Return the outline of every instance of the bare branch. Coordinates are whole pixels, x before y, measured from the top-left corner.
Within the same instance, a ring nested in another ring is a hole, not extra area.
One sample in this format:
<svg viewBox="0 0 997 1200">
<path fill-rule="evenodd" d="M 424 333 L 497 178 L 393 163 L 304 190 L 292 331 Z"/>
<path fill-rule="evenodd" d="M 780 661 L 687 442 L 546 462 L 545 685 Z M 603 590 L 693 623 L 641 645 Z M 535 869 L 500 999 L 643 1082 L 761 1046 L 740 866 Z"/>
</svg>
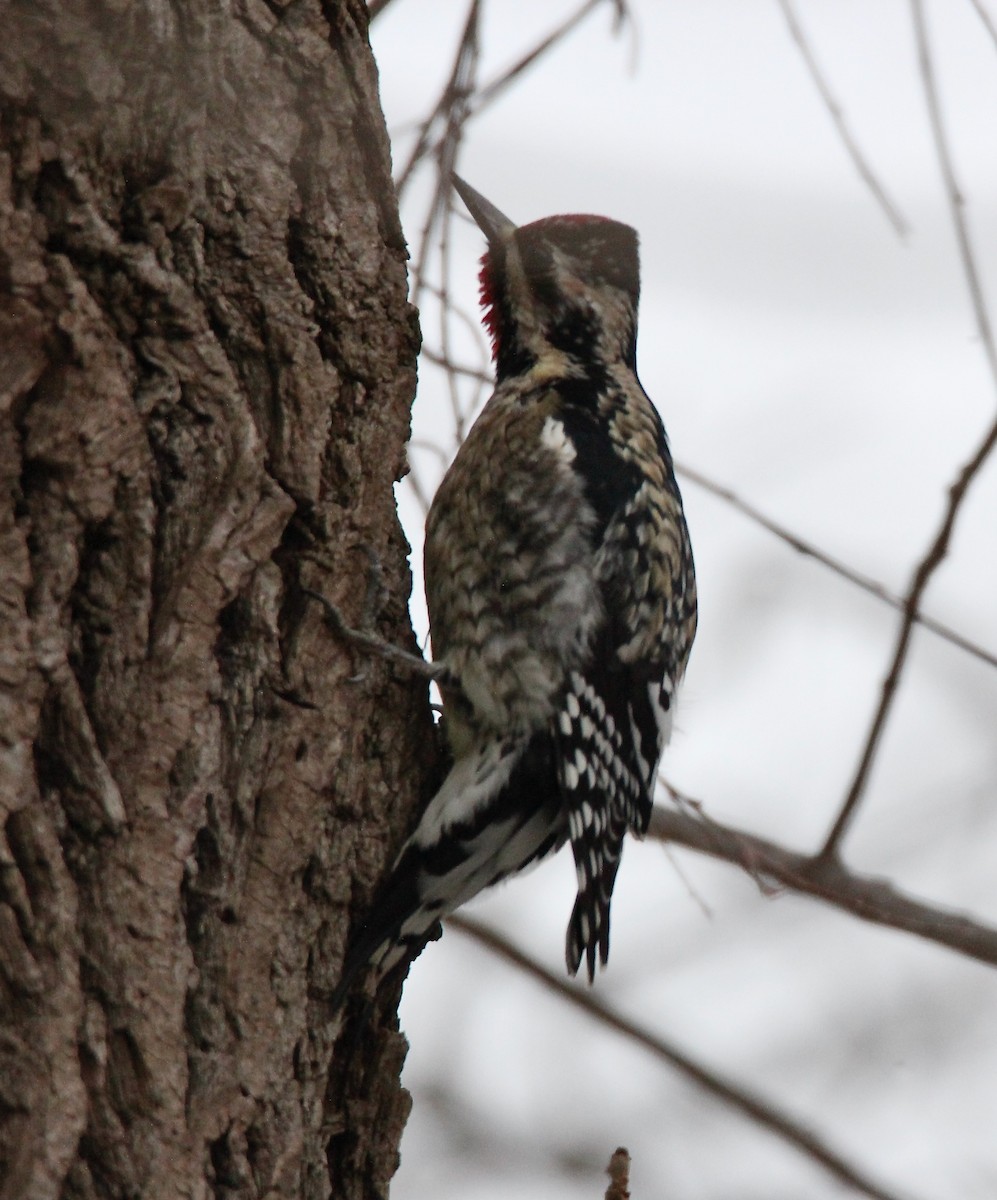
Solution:
<svg viewBox="0 0 997 1200">
<path fill-rule="evenodd" d="M 764 838 L 709 820 L 699 805 L 668 786 L 670 793 L 694 811 L 686 812 L 656 806 L 653 811 L 648 835 L 666 842 L 677 843 L 704 854 L 742 867 L 765 888 L 773 882 L 798 893 L 809 895 L 871 923 L 906 932 L 991 966 L 997 966 L 997 930 L 966 916 L 925 903 L 897 890 L 888 882 L 850 872 L 835 858 L 807 856 L 784 848 Z"/>
<path fill-rule="evenodd" d="M 412 302 L 417 306 L 427 290 L 439 299 L 439 346 L 436 351 L 422 350 L 426 357 L 444 367 L 456 442 L 462 441 L 468 421 L 481 403 L 481 387 L 477 389 L 469 404 L 464 403 L 457 384 L 462 377 L 480 385 L 493 382 L 486 372 L 456 365 L 451 348 L 451 321 L 455 313 L 480 341 L 480 328 L 455 305 L 450 290 L 451 176 L 466 124 L 542 58 L 594 9 L 607 3 L 615 10 L 617 27 L 629 17 L 626 0 L 587 0 L 516 62 L 485 87 L 477 86 L 476 75 L 479 58 L 478 34 L 482 7 L 481 0 L 471 0 L 449 77 L 431 113 L 418 125 L 414 146 L 398 178 L 397 189 L 400 196 L 419 164 L 431 155 L 437 160 L 434 189 L 423 225 L 417 239 L 418 250 L 412 273 Z M 439 259 L 439 284 L 428 282 L 429 260 L 435 248 Z M 421 506 L 425 508 L 426 490 L 412 474 L 409 481 Z"/>
<path fill-rule="evenodd" d="M 405 482 L 411 490 L 424 518 L 428 516 L 432 501 L 432 496 L 423 485 L 419 473 L 410 460 L 408 473 L 405 477 Z"/>
<path fill-rule="evenodd" d="M 908 224 L 875 175 L 860 149 L 847 123 L 842 109 L 830 88 L 799 22 L 791 0 L 778 0 L 792 37 L 796 43 L 819 94 L 832 119 L 843 144 L 860 176 L 871 192 L 897 234 L 903 238 L 908 234 Z"/>
<path fill-rule="evenodd" d="M 892 592 L 879 582 L 849 566 L 767 516 L 731 489 L 718 483 L 692 468 L 676 463 L 676 473 L 730 505 L 734 509 L 784 542 L 795 551 L 814 560 L 863 590 L 901 612 L 905 611 L 906 600 Z M 915 621 L 931 632 L 991 666 L 997 667 L 997 655 L 978 645 L 943 623 L 920 612 L 915 614 Z"/>
<path fill-rule="evenodd" d="M 451 339 L 452 313 L 454 306 L 450 291 L 451 251 L 451 220 L 445 219 L 440 224 L 439 241 L 440 284 L 439 289 L 439 327 L 438 332 L 441 357 L 448 362 L 453 358 Z M 457 373 L 449 370 L 445 373 L 453 420 L 454 435 L 458 443 L 463 441 L 466 431 Z M 449 184 L 454 164 L 451 157 L 445 183 Z M 451 201 L 448 186 L 447 194 L 448 218 Z M 443 164 L 441 160 L 440 182 L 443 182 Z"/>
<path fill-rule="evenodd" d="M 438 443 L 418 438 L 412 438 L 409 443 L 409 448 L 422 450 L 431 454 L 437 458 L 439 464 L 440 472 L 444 472 L 448 466 L 450 461 L 450 455 Z"/>
<path fill-rule="evenodd" d="M 473 111 L 477 114 L 486 107 L 579 24 L 592 11 L 606 0 L 587 0 L 579 8 L 510 67 L 505 70 L 490 83 L 482 87 L 475 99 Z M 629 15 L 621 0 L 609 0 L 617 9 L 616 25 L 618 29 Z"/>
<path fill-rule="evenodd" d="M 949 144 L 942 117 L 922 0 L 911 0 L 911 8 L 916 38 L 921 78 L 934 142 L 960 252 L 960 256 L 969 291 L 978 332 L 995 386 L 997 386 L 997 348 L 964 210 L 964 198 L 956 177 Z"/>
<path fill-rule="evenodd" d="M 940 527 L 926 555 L 916 569 L 905 603 L 905 614 L 899 633 L 892 662 L 882 686 L 880 702 L 869 731 L 856 773 L 844 803 L 821 852 L 822 858 L 834 856 L 862 798 L 902 674 L 921 598 L 933 574 L 946 555 L 957 516 L 970 485 L 997 443 L 997 424 L 995 420 L 949 490 L 949 501 Z M 922 0 L 910 0 L 917 45 L 921 77 L 934 141 L 979 335 L 993 380 L 997 387 L 997 349 L 964 212 L 964 202 L 955 174 L 941 113 Z"/>
<path fill-rule="evenodd" d="M 512 65 L 506 69 L 490 83 L 478 89 L 466 89 L 462 97 L 466 104 L 465 120 L 480 113 L 504 92 L 506 88 L 551 50 L 592 11 L 607 0 L 585 0 L 579 8 Z M 435 125 L 451 104 L 453 83 L 457 73 L 455 69 L 434 110 L 419 126 L 420 131 L 408 161 L 399 178 L 397 187 L 400 194 L 415 168 L 424 157 L 438 153 L 443 139 L 434 141 L 432 135 Z M 623 0 L 608 0 L 616 10 L 618 26 L 630 15 Z M 465 50 L 468 23 L 458 51 L 458 63 L 461 52 Z"/>
<path fill-rule="evenodd" d="M 453 139 L 455 124 L 459 131 L 467 117 L 467 102 L 474 90 L 474 77 L 479 53 L 478 36 L 480 13 L 480 0 L 472 0 L 458 45 L 450 75 L 434 108 L 420 125 L 420 131 L 408 160 L 397 181 L 396 188 L 399 198 L 418 164 L 429 153 L 438 153 L 448 137 Z M 449 172 L 440 171 L 435 191 L 440 195 L 449 196 Z M 444 135 L 434 142 L 432 132 L 440 121 L 445 125 Z M 422 242 L 429 238 L 429 229 L 423 231 Z"/>
<path fill-rule="evenodd" d="M 469 116 L 468 101 L 474 90 L 479 56 L 479 42 L 480 0 L 472 0 L 456 54 L 451 74 L 435 110 L 425 122 L 414 149 L 397 185 L 399 196 L 423 156 L 432 151 L 437 161 L 435 184 L 426 219 L 418 239 L 419 253 L 413 271 L 412 303 L 418 308 L 421 291 L 426 284 L 426 269 L 434 232 L 438 225 L 447 226 L 452 186 L 451 179 L 465 124 Z M 441 120 L 444 127 L 443 135 L 430 145 L 430 133 L 437 120 Z M 446 302 L 446 281 L 443 282 L 441 301 Z"/>
<path fill-rule="evenodd" d="M 977 13 L 985 28 L 997 47 L 997 25 L 989 12 L 985 7 L 982 0 L 970 0 L 971 5 Z"/>
<path fill-rule="evenodd" d="M 595 998 L 591 992 L 564 981 L 513 945 L 500 934 L 468 917 L 453 916 L 447 919 L 447 927 L 456 929 L 543 984 L 547 989 L 607 1027 L 623 1035 L 673 1067 L 706 1091 L 795 1148 L 840 1181 L 873 1200 L 899 1200 L 898 1194 L 887 1191 L 833 1150 L 814 1132 L 749 1089 L 700 1063 L 674 1044 L 620 1014 Z"/>
<path fill-rule="evenodd" d="M 420 352 L 428 361 L 458 375 L 483 385 L 494 386 L 494 380 L 493 375 L 483 369 L 462 364 L 446 358 L 424 344 Z"/>
</svg>

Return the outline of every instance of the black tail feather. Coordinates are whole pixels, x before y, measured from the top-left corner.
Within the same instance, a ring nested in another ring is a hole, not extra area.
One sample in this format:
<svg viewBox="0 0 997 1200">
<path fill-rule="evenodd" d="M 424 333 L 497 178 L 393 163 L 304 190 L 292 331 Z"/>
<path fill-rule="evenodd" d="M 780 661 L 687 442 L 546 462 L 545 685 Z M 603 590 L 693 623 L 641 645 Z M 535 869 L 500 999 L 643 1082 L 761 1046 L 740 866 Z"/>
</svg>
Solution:
<svg viewBox="0 0 997 1200">
<path fill-rule="evenodd" d="M 421 910 L 417 886 L 419 864 L 415 852 L 409 847 L 399 859 L 373 905 L 351 929 L 340 979 L 331 997 L 333 1012 L 341 1006 L 367 967 L 377 972 L 377 981 L 401 963 L 410 964 L 428 942 L 440 936 L 439 921 L 429 913 L 417 929 L 405 930 L 406 923 Z"/>
</svg>

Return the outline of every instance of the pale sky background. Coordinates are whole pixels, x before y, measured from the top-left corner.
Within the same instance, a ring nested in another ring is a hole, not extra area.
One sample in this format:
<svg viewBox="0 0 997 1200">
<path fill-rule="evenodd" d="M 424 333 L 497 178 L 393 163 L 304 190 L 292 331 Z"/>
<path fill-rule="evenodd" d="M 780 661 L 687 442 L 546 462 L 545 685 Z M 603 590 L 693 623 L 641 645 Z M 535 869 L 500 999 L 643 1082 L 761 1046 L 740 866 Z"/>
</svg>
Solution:
<svg viewBox="0 0 997 1200">
<path fill-rule="evenodd" d="M 637 26 L 614 39 L 608 4 L 470 127 L 458 169 L 474 186 L 519 222 L 563 211 L 599 212 L 633 224 L 641 233 L 643 284 L 638 360 L 642 381 L 663 415 L 677 460 L 710 475 L 807 539 L 901 594 L 940 523 L 946 490 L 993 420 L 997 399 L 979 343 L 929 130 L 908 4 L 899 0 L 799 0 L 797 12 L 859 144 L 911 227 L 901 242 L 856 174 L 773 0 L 632 0 Z M 916 939 L 870 926 L 800 897 L 764 897 L 743 873 L 685 852 L 629 843 L 615 889 L 612 958 L 596 994 L 802 1119 L 886 1186 L 913 1200 L 997 1198 L 997 972 Z M 400 1014 L 412 1046 L 403 1079 L 415 1098 L 392 1200 L 597 1200 L 607 1184 L 602 1169 L 618 1143 L 632 1151 L 634 1200 L 824 1200 L 850 1194 L 807 1160 L 451 931 L 414 966 Z M 893 649 L 898 616 L 688 483 L 683 488 L 700 579 L 701 623 L 665 773 L 713 816 L 805 851 L 820 845 L 846 793 Z M 844 850 L 849 863 L 929 899 L 997 921 L 997 670 L 920 630 L 866 799 Z M 997 46 L 968 0 L 934 0 L 927 8 L 946 120 L 986 294 L 997 305 Z M 395 0 L 371 30 L 397 166 L 405 160 L 412 127 L 435 99 L 466 16 L 467 2 Z M 925 611 L 997 652 L 997 458 L 977 480 L 958 524 L 951 554 L 928 590 Z M 558 973 L 575 884 L 568 852 L 470 906 Z M 490 80 L 576 5 L 495 0 L 485 5 L 482 77 Z M 452 438 L 449 403 L 439 375 L 422 368 L 415 434 L 446 446 Z M 453 268 L 463 304 L 474 312 L 480 235 L 461 224 Z M 427 183 L 415 182 L 401 213 L 411 245 L 417 241 Z M 404 484 L 399 490 L 416 564 L 421 552 L 420 514 Z M 425 454 L 413 458 L 432 491 L 438 470 Z"/>
</svg>

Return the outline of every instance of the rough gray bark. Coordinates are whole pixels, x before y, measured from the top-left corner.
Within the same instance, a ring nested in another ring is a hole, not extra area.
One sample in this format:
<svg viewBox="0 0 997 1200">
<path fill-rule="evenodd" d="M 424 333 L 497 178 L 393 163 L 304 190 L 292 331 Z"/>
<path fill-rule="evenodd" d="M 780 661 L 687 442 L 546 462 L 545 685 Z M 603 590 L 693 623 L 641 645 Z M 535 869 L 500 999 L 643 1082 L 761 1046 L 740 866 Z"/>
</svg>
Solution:
<svg viewBox="0 0 997 1200">
<path fill-rule="evenodd" d="M 429 723 L 424 687 L 335 639 L 301 589 L 316 588 L 360 621 L 374 553 L 385 571 L 379 631 L 404 644 L 408 579 L 391 486 L 403 467 L 418 334 L 406 298 L 405 261 L 363 5 L 357 0 L 128 0 L 20 0 L 0 6 L 0 1049 L 0 1197 L 383 1196 L 394 1168 L 408 1101 L 397 1080 L 405 1049 L 389 1008 L 339 1040 L 323 1000 L 336 981 L 351 905 L 359 905 L 403 832 L 426 767 Z"/>
</svg>

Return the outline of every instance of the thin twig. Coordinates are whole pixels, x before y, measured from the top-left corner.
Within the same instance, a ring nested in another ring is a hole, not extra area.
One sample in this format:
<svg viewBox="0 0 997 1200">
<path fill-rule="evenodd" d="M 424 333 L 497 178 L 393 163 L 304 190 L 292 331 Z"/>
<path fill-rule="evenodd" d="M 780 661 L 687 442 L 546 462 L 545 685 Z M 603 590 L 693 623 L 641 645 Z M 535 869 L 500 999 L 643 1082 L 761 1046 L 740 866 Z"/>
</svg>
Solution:
<svg viewBox="0 0 997 1200">
<path fill-rule="evenodd" d="M 405 482 L 411 490 L 424 518 L 428 517 L 433 497 L 423 484 L 415 464 L 410 461 L 408 473 L 405 477 Z"/>
<path fill-rule="evenodd" d="M 421 355 L 434 365 L 439 366 L 460 376 L 465 377 L 478 383 L 491 386 L 495 383 L 492 374 L 482 368 L 473 367 L 445 358 L 430 347 L 423 344 Z"/>
<path fill-rule="evenodd" d="M 959 248 L 961 262 L 969 291 L 977 329 L 995 386 L 997 386 L 997 348 L 964 210 L 964 198 L 956 177 L 949 144 L 942 117 L 932 57 L 925 20 L 922 0 L 911 0 L 911 8 L 916 38 L 921 78 L 934 142 Z"/>
<path fill-rule="evenodd" d="M 418 438 L 412 438 L 409 443 L 409 448 L 422 450 L 435 456 L 438 461 L 441 475 L 446 470 L 450 463 L 451 457 L 438 443 Z"/>
<path fill-rule="evenodd" d="M 480 352 L 481 361 L 487 364 L 491 358 L 489 346 L 482 329 L 482 325 L 476 314 L 454 301 L 450 293 L 429 281 L 424 281 L 423 289 L 442 301 L 445 293 L 451 315 L 457 318 L 468 334 L 475 342 Z M 483 382 L 493 383 L 495 379 L 482 368 L 481 375 Z"/>
<path fill-rule="evenodd" d="M 617 28 L 629 17 L 626 0 L 587 0 L 511 66 L 482 88 L 475 83 L 479 56 L 478 36 L 481 7 L 480 0 L 472 0 L 447 82 L 430 114 L 418 125 L 414 146 L 399 176 L 396 188 L 400 196 L 419 164 L 430 155 L 436 158 L 436 179 L 426 218 L 417 240 L 418 250 L 413 268 L 412 302 L 418 307 L 424 292 L 431 291 L 440 301 L 440 348 L 435 353 L 423 348 L 427 358 L 444 366 L 457 442 L 461 440 L 467 424 L 482 402 L 480 385 L 468 405 L 464 406 L 456 383 L 461 375 L 481 385 L 492 381 L 484 370 L 462 369 L 451 363 L 449 320 L 455 313 L 468 324 L 477 339 L 481 338 L 480 327 L 453 304 L 449 286 L 451 179 L 454 163 L 467 122 L 495 100 L 555 46 L 595 8 L 608 2 L 615 11 Z M 428 280 L 429 259 L 435 243 L 440 261 L 440 283 L 434 287 Z M 413 475 L 409 480 L 419 502 L 425 507 L 425 489 Z"/>
<path fill-rule="evenodd" d="M 981 0 L 970 0 L 971 5 L 977 13 L 985 28 L 997 47 L 997 25 L 989 12 L 985 7 Z"/>
<path fill-rule="evenodd" d="M 971 484 L 997 443 L 997 424 L 995 420 L 949 490 L 949 499 L 941 525 L 926 555 L 915 571 L 905 602 L 905 612 L 890 667 L 882 685 L 880 702 L 872 722 L 853 782 L 821 852 L 826 859 L 834 856 L 862 798 L 896 694 L 905 663 L 920 602 L 932 576 L 946 555 L 957 516 Z M 910 0 L 922 82 L 932 132 L 978 332 L 994 383 L 997 388 L 997 349 L 965 216 L 963 198 L 956 177 L 941 113 L 930 44 L 925 23 L 922 0 Z"/>
<path fill-rule="evenodd" d="M 430 122 L 442 117 L 444 133 L 431 147 L 437 166 L 434 187 L 426 218 L 418 239 L 419 250 L 413 271 L 412 303 L 418 308 L 422 290 L 426 287 L 427 266 L 435 230 L 439 224 L 445 224 L 450 211 L 451 181 L 458 149 L 469 114 L 468 101 L 474 90 L 479 54 L 479 40 L 480 0 L 472 0 L 458 47 L 450 77 Z M 429 151 L 429 128 L 427 124 L 416 147 L 398 183 L 399 195 L 421 157 Z M 447 294 L 443 290 L 441 300 Z"/>
<path fill-rule="evenodd" d="M 794 852 L 756 835 L 714 822 L 703 814 L 699 805 L 669 788 L 673 795 L 684 802 L 693 811 L 684 812 L 658 806 L 653 809 L 648 836 L 680 845 L 743 868 L 764 887 L 773 880 L 783 887 L 812 897 L 874 924 L 906 932 L 993 967 L 997 967 L 997 929 L 961 914 L 920 901 L 893 887 L 889 882 L 854 873 L 833 858 L 814 857 Z"/>
<path fill-rule="evenodd" d="M 676 474 L 722 500 L 740 513 L 784 542 L 798 553 L 819 563 L 866 592 L 901 612 L 905 611 L 906 600 L 892 592 L 879 582 L 849 566 L 767 516 L 731 489 L 687 466 L 676 463 Z M 915 621 L 934 634 L 993 667 L 997 667 L 997 655 L 973 642 L 947 625 L 919 612 L 915 616 Z"/>
<path fill-rule="evenodd" d="M 606 0 L 587 0 L 576 12 L 568 17 L 551 33 L 545 36 L 510 67 L 502 71 L 492 82 L 466 95 L 468 119 L 479 114 L 501 96 L 506 87 L 549 52 L 587 15 Z M 418 163 L 425 157 L 438 152 L 441 140 L 433 142 L 431 137 L 432 129 L 440 115 L 445 112 L 448 95 L 446 89 L 434 110 L 420 126 L 420 134 L 397 184 L 399 193 L 407 182 Z M 608 0 L 617 10 L 617 27 L 629 14 L 621 0 Z"/>
<path fill-rule="evenodd" d="M 441 358 L 449 360 L 453 353 L 451 342 L 451 311 L 452 303 L 450 289 L 451 251 L 451 234 L 452 224 L 450 219 L 445 219 L 440 223 L 439 240 L 440 289 L 438 312 L 439 316 L 439 341 Z M 453 420 L 454 435 L 458 443 L 463 441 L 466 432 L 457 373 L 449 370 L 445 373 Z"/>
<path fill-rule="evenodd" d="M 474 109 L 475 115 L 486 107 L 574 28 L 593 10 L 603 4 L 605 0 L 587 0 L 580 7 L 511 66 L 503 71 L 490 83 L 482 87 L 475 98 Z"/>
<path fill-rule="evenodd" d="M 540 982 L 548 989 L 605 1026 L 618 1032 L 669 1064 L 706 1091 L 795 1148 L 840 1181 L 873 1200 L 899 1200 L 897 1194 L 886 1190 L 839 1155 L 811 1130 L 755 1093 L 718 1072 L 704 1066 L 674 1044 L 620 1014 L 577 986 L 566 983 L 493 930 L 468 917 L 452 916 L 446 923 Z"/>
<path fill-rule="evenodd" d="M 835 97 L 819 65 L 799 22 L 791 0 L 778 0 L 792 37 L 796 43 L 819 94 L 833 121 L 842 142 L 861 178 L 871 192 L 897 234 L 902 238 L 908 234 L 908 224 L 877 178 L 858 145 L 847 123 L 841 106 Z"/>
<path fill-rule="evenodd" d="M 434 108 L 421 124 L 419 134 L 406 164 L 398 178 L 396 190 L 400 197 L 417 166 L 428 153 L 438 153 L 443 138 L 433 144 L 431 136 L 433 128 L 441 118 L 448 129 L 452 126 L 454 108 L 458 106 L 465 107 L 474 90 L 473 77 L 478 57 L 478 30 L 480 14 L 480 0 L 471 0 L 468 12 L 458 45 L 450 75 Z M 444 193 L 443 183 L 449 192 L 449 176 L 444 180 L 437 180 L 437 192 Z"/>
</svg>

